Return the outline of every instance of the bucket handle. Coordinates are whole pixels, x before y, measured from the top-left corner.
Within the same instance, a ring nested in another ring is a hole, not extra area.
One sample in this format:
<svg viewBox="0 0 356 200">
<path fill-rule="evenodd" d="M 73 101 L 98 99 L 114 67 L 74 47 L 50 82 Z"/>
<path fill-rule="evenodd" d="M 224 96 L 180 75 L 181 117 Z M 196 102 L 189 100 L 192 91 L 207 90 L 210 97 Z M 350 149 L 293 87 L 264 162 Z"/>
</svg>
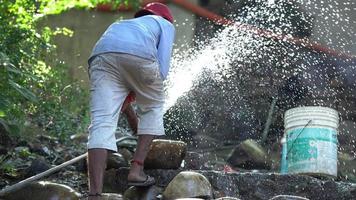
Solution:
<svg viewBox="0 0 356 200">
<path fill-rule="evenodd" d="M 294 141 L 293 142 L 290 149 L 288 150 L 286 155 L 286 159 L 288 159 L 288 156 L 291 150 L 293 149 L 295 141 L 298 139 L 301 134 L 305 129 L 308 125 L 309 127 L 309 125 L 312 121 L 312 120 L 311 118 L 308 122 L 298 134 Z"/>
</svg>

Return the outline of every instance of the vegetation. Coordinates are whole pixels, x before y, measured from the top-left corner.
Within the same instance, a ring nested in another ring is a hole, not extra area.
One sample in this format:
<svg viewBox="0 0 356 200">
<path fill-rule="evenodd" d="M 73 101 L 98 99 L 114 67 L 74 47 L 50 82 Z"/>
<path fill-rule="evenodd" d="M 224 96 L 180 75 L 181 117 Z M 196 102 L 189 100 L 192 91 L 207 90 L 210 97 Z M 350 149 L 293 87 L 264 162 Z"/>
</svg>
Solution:
<svg viewBox="0 0 356 200">
<path fill-rule="evenodd" d="M 0 136 L 5 134 L 15 138 L 28 136 L 32 130 L 42 130 L 64 140 L 70 134 L 84 132 L 89 122 L 88 111 L 88 92 L 77 83 L 70 80 L 67 74 L 67 66 L 61 61 L 55 59 L 54 53 L 55 45 L 53 45 L 51 39 L 54 35 L 61 34 L 70 36 L 72 31 L 64 27 L 60 29 L 52 30 L 48 27 L 40 28 L 36 27 L 37 23 L 43 16 L 51 14 L 58 14 L 73 7 L 89 9 L 100 3 L 110 3 L 115 7 L 120 4 L 138 6 L 139 0 L 130 1 L 128 0 L 75 0 L 0 0 L 0 119 Z"/>
</svg>

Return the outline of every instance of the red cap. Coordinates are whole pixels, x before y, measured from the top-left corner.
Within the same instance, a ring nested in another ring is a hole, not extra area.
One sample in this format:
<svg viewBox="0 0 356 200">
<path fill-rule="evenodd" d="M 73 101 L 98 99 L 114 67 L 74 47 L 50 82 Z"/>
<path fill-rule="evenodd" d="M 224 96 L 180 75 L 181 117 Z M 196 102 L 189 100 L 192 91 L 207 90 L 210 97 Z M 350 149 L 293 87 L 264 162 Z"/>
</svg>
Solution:
<svg viewBox="0 0 356 200">
<path fill-rule="evenodd" d="M 160 16 L 164 18 L 170 22 L 173 23 L 174 19 L 173 20 L 173 16 L 169 8 L 164 4 L 157 2 L 153 2 L 146 5 L 146 6 L 137 12 L 136 13 L 134 17 L 136 18 L 142 16 L 149 14 L 152 14 Z"/>
</svg>

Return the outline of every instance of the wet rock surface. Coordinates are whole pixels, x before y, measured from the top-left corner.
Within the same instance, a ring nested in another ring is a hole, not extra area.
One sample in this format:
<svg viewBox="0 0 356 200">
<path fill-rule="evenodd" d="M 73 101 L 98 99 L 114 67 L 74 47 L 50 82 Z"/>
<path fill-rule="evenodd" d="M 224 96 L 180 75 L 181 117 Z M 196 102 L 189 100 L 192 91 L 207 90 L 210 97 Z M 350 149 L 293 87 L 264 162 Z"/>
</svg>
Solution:
<svg viewBox="0 0 356 200">
<path fill-rule="evenodd" d="M 168 200 L 172 199 L 187 198 L 198 198 L 211 199 L 213 196 L 212 187 L 210 183 L 207 179 L 206 177 L 199 173 L 191 171 L 183 171 L 176 175 L 173 179 L 168 185 L 163 193 L 163 199 L 167 199 Z"/>
<path fill-rule="evenodd" d="M 264 148 L 254 140 L 249 139 L 242 142 L 235 148 L 229 157 L 227 161 L 229 163 L 233 166 L 240 167 L 246 169 L 270 169 L 271 166 L 269 157 Z"/>
<path fill-rule="evenodd" d="M 3 197 L 0 197 L 6 200 L 22 200 L 26 199 L 37 200 L 79 200 L 81 196 L 80 194 L 73 189 L 65 185 L 49 182 L 40 181 L 42 182 L 35 182 L 25 187 L 10 193 Z"/>
<path fill-rule="evenodd" d="M 276 196 L 285 194 L 298 196 L 316 200 L 332 200 L 339 199 L 343 200 L 356 199 L 356 184 L 342 182 L 338 182 L 330 180 L 322 180 L 310 176 L 302 175 L 283 175 L 272 173 L 245 172 L 241 173 L 229 173 L 218 171 L 194 170 L 197 172 L 205 176 L 211 184 L 214 191 L 214 198 L 218 198 L 227 196 L 239 198 L 243 200 L 255 199 L 258 200 L 267 200 Z M 166 187 L 169 183 L 181 170 L 147 170 L 147 173 L 156 178 L 157 186 Z M 116 171 L 116 180 L 125 180 L 129 169 L 123 168 Z M 115 182 L 117 187 L 127 188 L 124 181 Z"/>
<path fill-rule="evenodd" d="M 149 152 L 145 160 L 145 168 L 148 169 L 178 169 L 181 165 L 181 163 L 184 158 L 186 154 L 187 149 L 187 145 L 183 142 L 181 141 L 167 140 L 161 139 L 157 139 L 152 142 Z"/>
<path fill-rule="evenodd" d="M 25 177 L 30 177 L 45 171 L 51 168 L 51 167 L 44 158 L 40 158 L 33 160 L 30 166 L 25 171 Z"/>
<path fill-rule="evenodd" d="M 125 191 L 123 197 L 126 200 L 148 200 L 157 199 L 160 194 L 162 193 L 163 189 L 159 187 L 155 186 L 147 187 L 136 187 L 132 186 Z"/>
<path fill-rule="evenodd" d="M 128 162 L 121 154 L 117 153 L 110 153 L 108 156 L 107 162 L 107 166 L 106 169 L 113 169 L 111 168 L 117 169 L 121 167 L 128 167 Z"/>
<path fill-rule="evenodd" d="M 226 161 L 230 152 L 234 150 L 237 145 L 230 145 L 220 149 L 214 148 L 201 149 L 198 151 L 188 151 L 185 155 L 183 165 L 174 164 L 179 169 L 150 169 L 144 170 L 150 175 L 156 178 L 157 184 L 152 189 L 145 191 L 136 191 L 136 189 L 131 189 L 136 196 L 132 198 L 144 198 L 148 199 L 158 194 L 162 196 L 163 192 L 176 175 L 185 170 L 191 170 L 199 173 L 206 177 L 212 187 L 213 199 L 224 198 L 232 198 L 244 200 L 257 199 L 264 199 L 268 200 L 278 195 L 291 195 L 313 199 L 356 199 L 356 193 L 355 185 L 348 183 L 329 180 L 322 180 L 308 176 L 288 175 L 282 175 L 261 172 L 269 172 L 265 169 L 257 172 L 256 170 L 250 171 L 246 169 L 233 167 L 227 165 Z M 27 143 L 19 144 L 18 148 L 8 149 L 8 155 L 14 155 L 13 159 L 5 159 L 3 163 L 13 166 L 14 171 L 1 171 L 0 176 L 0 189 L 18 182 L 26 175 L 26 169 L 30 168 L 31 164 L 40 163 L 37 159 L 42 159 L 48 166 L 52 166 L 60 164 L 85 152 L 85 144 L 75 146 L 58 144 L 52 138 L 41 138 L 42 142 L 39 147 L 48 147 L 48 153 L 41 153 L 33 148 L 33 143 Z M 79 168 L 79 163 L 69 166 L 54 174 L 44 179 L 51 182 L 66 185 L 74 189 L 85 196 L 88 192 L 87 177 L 85 167 Z M 127 180 L 128 167 L 118 169 L 121 164 L 111 169 L 108 167 L 105 173 L 104 186 L 104 192 L 111 192 L 110 199 L 124 199 L 124 195 L 129 188 L 127 185 Z M 339 153 L 339 176 L 337 180 L 352 181 L 352 176 L 354 173 L 355 159 L 352 155 L 345 153 Z M 126 162 L 132 155 L 133 149 L 128 149 L 120 146 L 119 150 Z M 177 160 L 181 163 L 181 157 L 176 155 Z M 118 156 L 119 163 L 123 161 L 121 156 Z M 82 166 L 86 164 L 86 160 L 82 160 Z M 160 158 L 159 163 L 163 163 L 164 159 Z M 180 156 L 180 153 L 170 151 Z M 269 155 L 270 147 L 267 151 Z M 34 173 L 39 173 L 43 169 Z M 278 154 L 278 150 L 274 150 Z"/>
<path fill-rule="evenodd" d="M 122 200 L 125 199 L 121 196 L 123 195 L 112 193 L 103 193 L 101 199 L 99 200 Z"/>
<path fill-rule="evenodd" d="M 309 199 L 302 197 L 298 196 L 286 195 L 279 195 L 277 196 L 276 196 L 270 199 L 271 200 L 309 200 Z"/>
</svg>

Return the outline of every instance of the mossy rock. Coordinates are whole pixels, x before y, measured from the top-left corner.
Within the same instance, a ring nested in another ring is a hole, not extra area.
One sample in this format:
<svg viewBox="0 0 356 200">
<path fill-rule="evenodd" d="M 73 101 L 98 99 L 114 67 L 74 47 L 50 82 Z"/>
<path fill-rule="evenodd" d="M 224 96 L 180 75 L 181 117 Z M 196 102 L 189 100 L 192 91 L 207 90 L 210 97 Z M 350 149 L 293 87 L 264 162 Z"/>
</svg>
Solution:
<svg viewBox="0 0 356 200">
<path fill-rule="evenodd" d="M 163 194 L 163 199 L 167 200 L 183 198 L 196 198 L 211 199 L 213 195 L 212 194 L 212 187 L 210 183 L 206 177 L 199 173 L 195 172 L 187 171 L 183 171 L 173 178 L 173 179 L 168 185 L 165 190 Z"/>
</svg>

